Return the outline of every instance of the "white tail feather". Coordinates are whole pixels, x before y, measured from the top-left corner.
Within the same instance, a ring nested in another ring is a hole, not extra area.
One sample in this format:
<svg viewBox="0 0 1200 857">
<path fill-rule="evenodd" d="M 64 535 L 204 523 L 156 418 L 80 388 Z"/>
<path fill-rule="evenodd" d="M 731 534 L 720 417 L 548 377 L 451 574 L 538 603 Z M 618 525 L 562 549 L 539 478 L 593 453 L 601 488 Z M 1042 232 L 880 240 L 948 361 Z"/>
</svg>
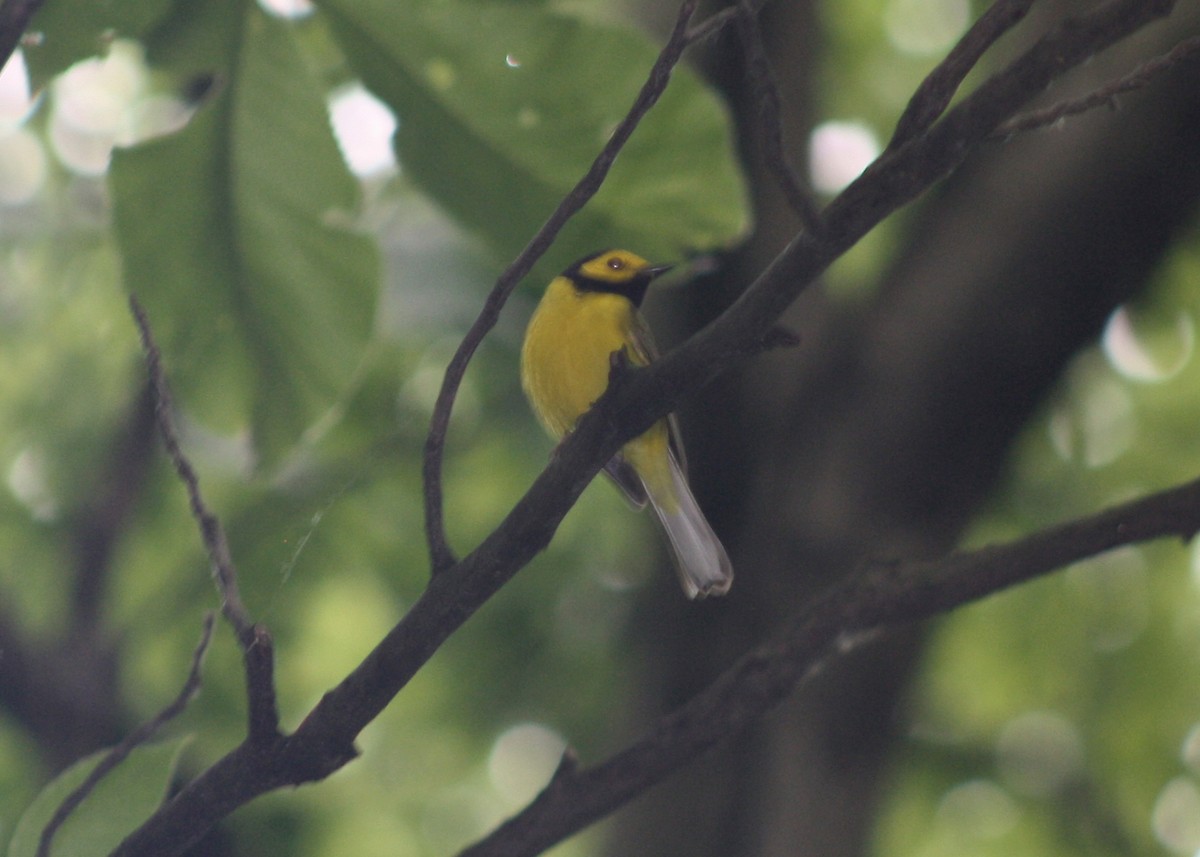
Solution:
<svg viewBox="0 0 1200 857">
<path fill-rule="evenodd" d="M 671 455 L 671 473 L 674 492 L 673 502 L 650 495 L 651 502 L 670 540 L 681 585 L 689 599 L 711 595 L 722 595 L 729 591 L 733 578 L 732 565 L 723 546 L 709 524 L 693 495 L 677 462 Z"/>
</svg>

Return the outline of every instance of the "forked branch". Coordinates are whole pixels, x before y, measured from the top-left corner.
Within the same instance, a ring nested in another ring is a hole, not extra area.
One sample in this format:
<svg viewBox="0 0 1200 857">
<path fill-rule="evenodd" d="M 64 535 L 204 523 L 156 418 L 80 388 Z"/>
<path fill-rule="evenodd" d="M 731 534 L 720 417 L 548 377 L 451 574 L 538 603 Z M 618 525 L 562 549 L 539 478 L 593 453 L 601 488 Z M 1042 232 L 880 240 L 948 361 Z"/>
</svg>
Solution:
<svg viewBox="0 0 1200 857">
<path fill-rule="evenodd" d="M 414 606 L 352 673 L 324 696 L 294 733 L 256 746 L 245 742 L 198 777 L 118 849 L 119 856 L 177 854 L 233 810 L 266 791 L 323 778 L 354 757 L 354 740 L 460 626 L 549 542 L 561 519 L 604 463 L 626 442 L 672 410 L 681 399 L 731 367 L 766 339 L 780 315 L 815 277 L 882 220 L 952 171 L 1002 124 L 1058 77 L 1172 8 L 1168 0 L 1109 0 L 1051 30 L 1027 51 L 952 108 L 914 121 L 914 136 L 889 150 L 822 213 L 822 229 L 801 233 L 719 320 L 650 367 L 632 371 L 587 413 L 543 473 L 497 529 L 475 550 L 455 563 L 442 533 L 440 474 L 442 446 L 455 391 L 471 355 L 514 286 L 558 228 L 548 227 L 498 284 L 447 376 L 425 452 L 427 527 L 435 575 Z M 665 720 L 644 740 L 598 766 L 577 772 L 569 763 L 535 805 L 473 854 L 531 854 L 603 815 L 763 712 L 784 695 L 840 640 L 868 628 L 925 617 L 1108 547 L 1167 534 L 1187 535 L 1200 526 L 1200 486 L 1194 483 L 1000 549 L 954 557 L 940 563 L 871 569 L 796 616 L 782 635 L 748 655 L 709 689 Z M 683 5 L 672 39 L 634 112 L 648 110 L 686 43 L 692 4 Z M 712 35 L 703 23 L 689 32 Z"/>
</svg>

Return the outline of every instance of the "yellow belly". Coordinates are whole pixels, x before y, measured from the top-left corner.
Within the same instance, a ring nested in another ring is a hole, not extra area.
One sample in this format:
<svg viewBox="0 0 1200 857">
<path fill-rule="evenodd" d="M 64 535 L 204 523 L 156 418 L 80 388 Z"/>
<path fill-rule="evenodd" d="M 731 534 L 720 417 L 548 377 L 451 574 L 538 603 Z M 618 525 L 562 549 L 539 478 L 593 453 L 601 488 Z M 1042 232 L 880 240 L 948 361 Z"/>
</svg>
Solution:
<svg viewBox="0 0 1200 857">
<path fill-rule="evenodd" d="M 560 438 L 573 427 L 579 418 L 602 394 L 608 383 L 611 353 L 622 349 L 629 341 L 633 309 L 629 301 L 618 295 L 599 293 L 578 293 L 568 281 L 558 278 L 552 282 L 530 322 L 522 351 L 522 384 L 538 418 L 555 438 Z"/>
</svg>

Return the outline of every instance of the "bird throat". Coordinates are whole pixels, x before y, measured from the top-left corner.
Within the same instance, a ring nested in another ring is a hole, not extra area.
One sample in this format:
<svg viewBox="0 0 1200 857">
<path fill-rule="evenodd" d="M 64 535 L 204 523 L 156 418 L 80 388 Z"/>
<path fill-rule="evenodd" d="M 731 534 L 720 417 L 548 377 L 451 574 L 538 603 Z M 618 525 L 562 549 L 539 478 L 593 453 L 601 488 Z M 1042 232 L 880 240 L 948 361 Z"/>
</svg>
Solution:
<svg viewBox="0 0 1200 857">
<path fill-rule="evenodd" d="M 567 275 L 575 287 L 582 292 L 593 292 L 615 294 L 627 298 L 635 307 L 640 308 L 641 304 L 644 299 L 652 278 L 648 276 L 637 276 L 623 282 L 612 282 L 584 276 L 578 272 L 569 272 Z"/>
</svg>

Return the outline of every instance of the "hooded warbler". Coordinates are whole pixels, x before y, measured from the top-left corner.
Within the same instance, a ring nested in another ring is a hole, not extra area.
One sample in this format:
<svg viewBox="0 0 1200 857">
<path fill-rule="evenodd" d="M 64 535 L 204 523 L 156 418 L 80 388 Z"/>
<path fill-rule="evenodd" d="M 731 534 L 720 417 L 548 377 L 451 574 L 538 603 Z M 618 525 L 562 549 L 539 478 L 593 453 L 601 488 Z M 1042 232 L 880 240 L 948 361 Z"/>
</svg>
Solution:
<svg viewBox="0 0 1200 857">
<path fill-rule="evenodd" d="M 633 365 L 646 365 L 657 356 L 649 331 L 638 309 L 652 280 L 672 266 L 651 264 L 631 252 L 614 249 L 592 254 L 574 263 L 550 283 L 530 321 L 521 352 L 521 383 L 538 419 L 555 439 L 562 439 L 607 388 L 612 355 L 621 351 Z M 730 560 L 689 489 L 685 474 L 686 462 L 674 415 L 658 422 L 643 434 L 627 443 L 604 469 L 634 506 L 641 508 L 649 501 L 670 540 L 681 584 L 688 598 L 727 593 L 734 577 Z"/>
</svg>

